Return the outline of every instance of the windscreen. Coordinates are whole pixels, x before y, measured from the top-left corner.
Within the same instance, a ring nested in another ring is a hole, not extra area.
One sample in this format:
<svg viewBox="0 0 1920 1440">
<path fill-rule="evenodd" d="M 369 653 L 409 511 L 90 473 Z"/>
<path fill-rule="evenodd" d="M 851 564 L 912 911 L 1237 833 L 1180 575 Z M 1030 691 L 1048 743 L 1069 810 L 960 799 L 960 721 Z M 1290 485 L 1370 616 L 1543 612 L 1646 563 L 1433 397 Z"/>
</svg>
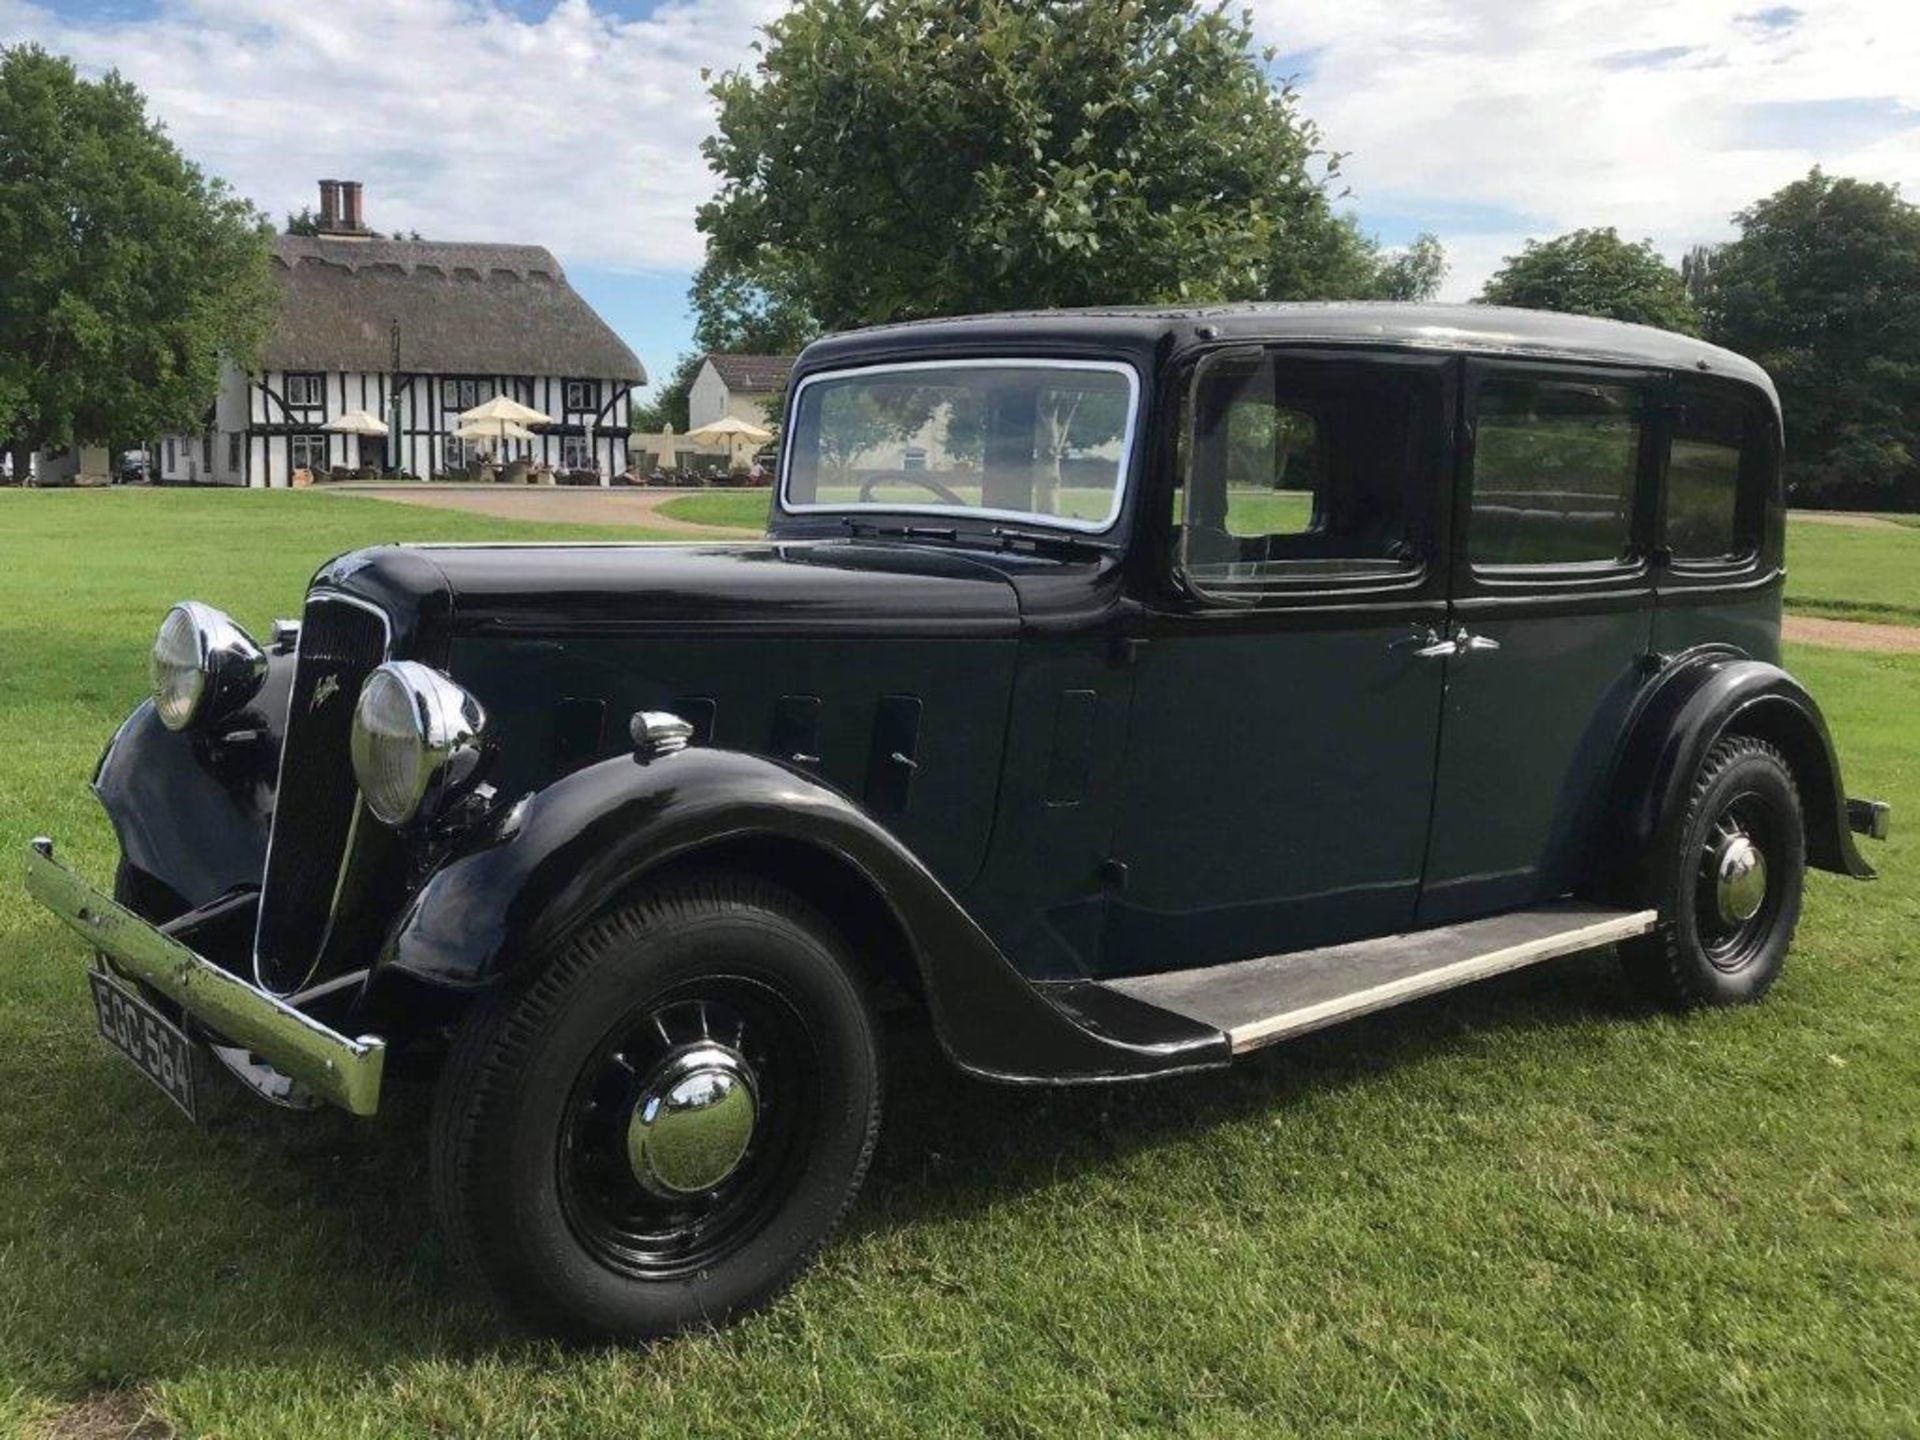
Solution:
<svg viewBox="0 0 1920 1440">
<path fill-rule="evenodd" d="M 915 364 L 822 374 L 805 379 L 797 395 L 786 450 L 783 504 L 789 511 L 874 509 L 1004 518 L 1086 530 L 1104 530 L 1118 516 L 1137 407 L 1137 383 L 1131 369 L 1110 363 L 1010 361 Z"/>
</svg>

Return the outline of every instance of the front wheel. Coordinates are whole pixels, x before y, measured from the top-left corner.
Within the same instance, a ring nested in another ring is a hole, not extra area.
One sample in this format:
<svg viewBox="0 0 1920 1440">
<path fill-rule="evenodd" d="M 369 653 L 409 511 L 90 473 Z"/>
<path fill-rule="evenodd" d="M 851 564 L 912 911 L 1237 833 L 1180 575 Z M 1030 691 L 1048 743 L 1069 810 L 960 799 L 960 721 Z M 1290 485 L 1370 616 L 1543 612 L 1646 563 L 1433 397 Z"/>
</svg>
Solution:
<svg viewBox="0 0 1920 1440">
<path fill-rule="evenodd" d="M 847 1211 L 862 1182 L 879 1128 L 881 1076 L 876 1036 L 863 985 L 832 928 L 788 891 L 744 876 L 714 875 L 669 882 L 599 920 L 522 986 L 485 1003 L 465 1020 L 438 1086 L 432 1129 L 436 1207 L 461 1259 L 480 1274 L 507 1310 L 537 1329 L 591 1339 L 640 1339 L 719 1321 L 770 1300 L 803 1269 Z"/>
<path fill-rule="evenodd" d="M 1696 777 L 1685 812 L 1655 857 L 1652 900 L 1663 920 L 1657 931 L 1620 947 L 1629 977 L 1651 998 L 1676 1007 L 1731 1004 L 1758 999 L 1779 975 L 1798 920 L 1806 865 L 1803 817 L 1793 773 L 1778 749 L 1754 737 L 1730 736 L 1716 743 Z"/>
</svg>

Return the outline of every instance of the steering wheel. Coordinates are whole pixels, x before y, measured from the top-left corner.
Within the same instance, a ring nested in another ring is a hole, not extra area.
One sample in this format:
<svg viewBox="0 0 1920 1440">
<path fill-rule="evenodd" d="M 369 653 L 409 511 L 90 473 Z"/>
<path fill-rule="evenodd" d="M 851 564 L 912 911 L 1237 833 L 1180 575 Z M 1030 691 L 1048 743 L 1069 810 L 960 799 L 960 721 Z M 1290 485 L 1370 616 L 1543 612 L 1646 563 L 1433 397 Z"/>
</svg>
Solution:
<svg viewBox="0 0 1920 1440">
<path fill-rule="evenodd" d="M 859 502 L 865 504 L 873 503 L 873 491 L 878 484 L 903 482 L 921 487 L 933 493 L 944 503 L 967 509 L 967 501 L 953 490 L 922 472 L 894 471 L 872 475 L 862 482 L 858 494 Z"/>
</svg>

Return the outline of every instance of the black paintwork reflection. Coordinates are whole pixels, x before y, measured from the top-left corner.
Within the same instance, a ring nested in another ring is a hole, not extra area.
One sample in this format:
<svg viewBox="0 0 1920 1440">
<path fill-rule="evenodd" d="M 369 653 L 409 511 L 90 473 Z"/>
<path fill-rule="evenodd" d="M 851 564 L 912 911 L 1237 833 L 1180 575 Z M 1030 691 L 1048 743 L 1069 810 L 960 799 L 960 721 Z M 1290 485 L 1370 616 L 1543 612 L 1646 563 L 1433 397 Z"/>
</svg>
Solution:
<svg viewBox="0 0 1920 1440">
<path fill-rule="evenodd" d="M 827 636 L 860 634 L 1010 636 L 1018 629 L 1018 607 L 1008 581 L 994 568 L 958 551 L 933 547 L 840 542 L 824 544 L 661 545 L 657 544 L 424 546 L 403 551 L 410 561 L 429 565 L 454 598 L 451 627 L 459 634 L 518 634 L 548 637 L 618 633 L 734 633 Z M 374 574 L 386 566 L 389 552 L 375 552 Z"/>
</svg>

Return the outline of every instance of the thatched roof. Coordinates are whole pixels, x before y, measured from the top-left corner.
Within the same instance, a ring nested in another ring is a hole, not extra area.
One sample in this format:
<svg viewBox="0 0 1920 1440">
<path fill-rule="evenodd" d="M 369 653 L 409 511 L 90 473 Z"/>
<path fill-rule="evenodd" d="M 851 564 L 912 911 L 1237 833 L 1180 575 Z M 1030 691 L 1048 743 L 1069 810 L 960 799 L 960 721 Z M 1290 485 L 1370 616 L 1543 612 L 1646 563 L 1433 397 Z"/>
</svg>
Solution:
<svg viewBox="0 0 1920 1440">
<path fill-rule="evenodd" d="M 773 355 L 730 353 L 711 353 L 706 358 L 713 366 L 722 382 L 731 393 L 770 393 L 783 387 L 797 357 L 790 355 Z"/>
<path fill-rule="evenodd" d="M 536 246 L 278 236 L 273 241 L 274 274 L 282 294 L 281 313 L 262 350 L 261 364 L 270 369 L 377 372 L 392 369 L 392 329 L 397 320 L 400 332 L 400 370 L 413 372 L 574 376 L 643 383 L 646 373 L 633 352 L 570 286 L 550 251 Z"/>
</svg>

